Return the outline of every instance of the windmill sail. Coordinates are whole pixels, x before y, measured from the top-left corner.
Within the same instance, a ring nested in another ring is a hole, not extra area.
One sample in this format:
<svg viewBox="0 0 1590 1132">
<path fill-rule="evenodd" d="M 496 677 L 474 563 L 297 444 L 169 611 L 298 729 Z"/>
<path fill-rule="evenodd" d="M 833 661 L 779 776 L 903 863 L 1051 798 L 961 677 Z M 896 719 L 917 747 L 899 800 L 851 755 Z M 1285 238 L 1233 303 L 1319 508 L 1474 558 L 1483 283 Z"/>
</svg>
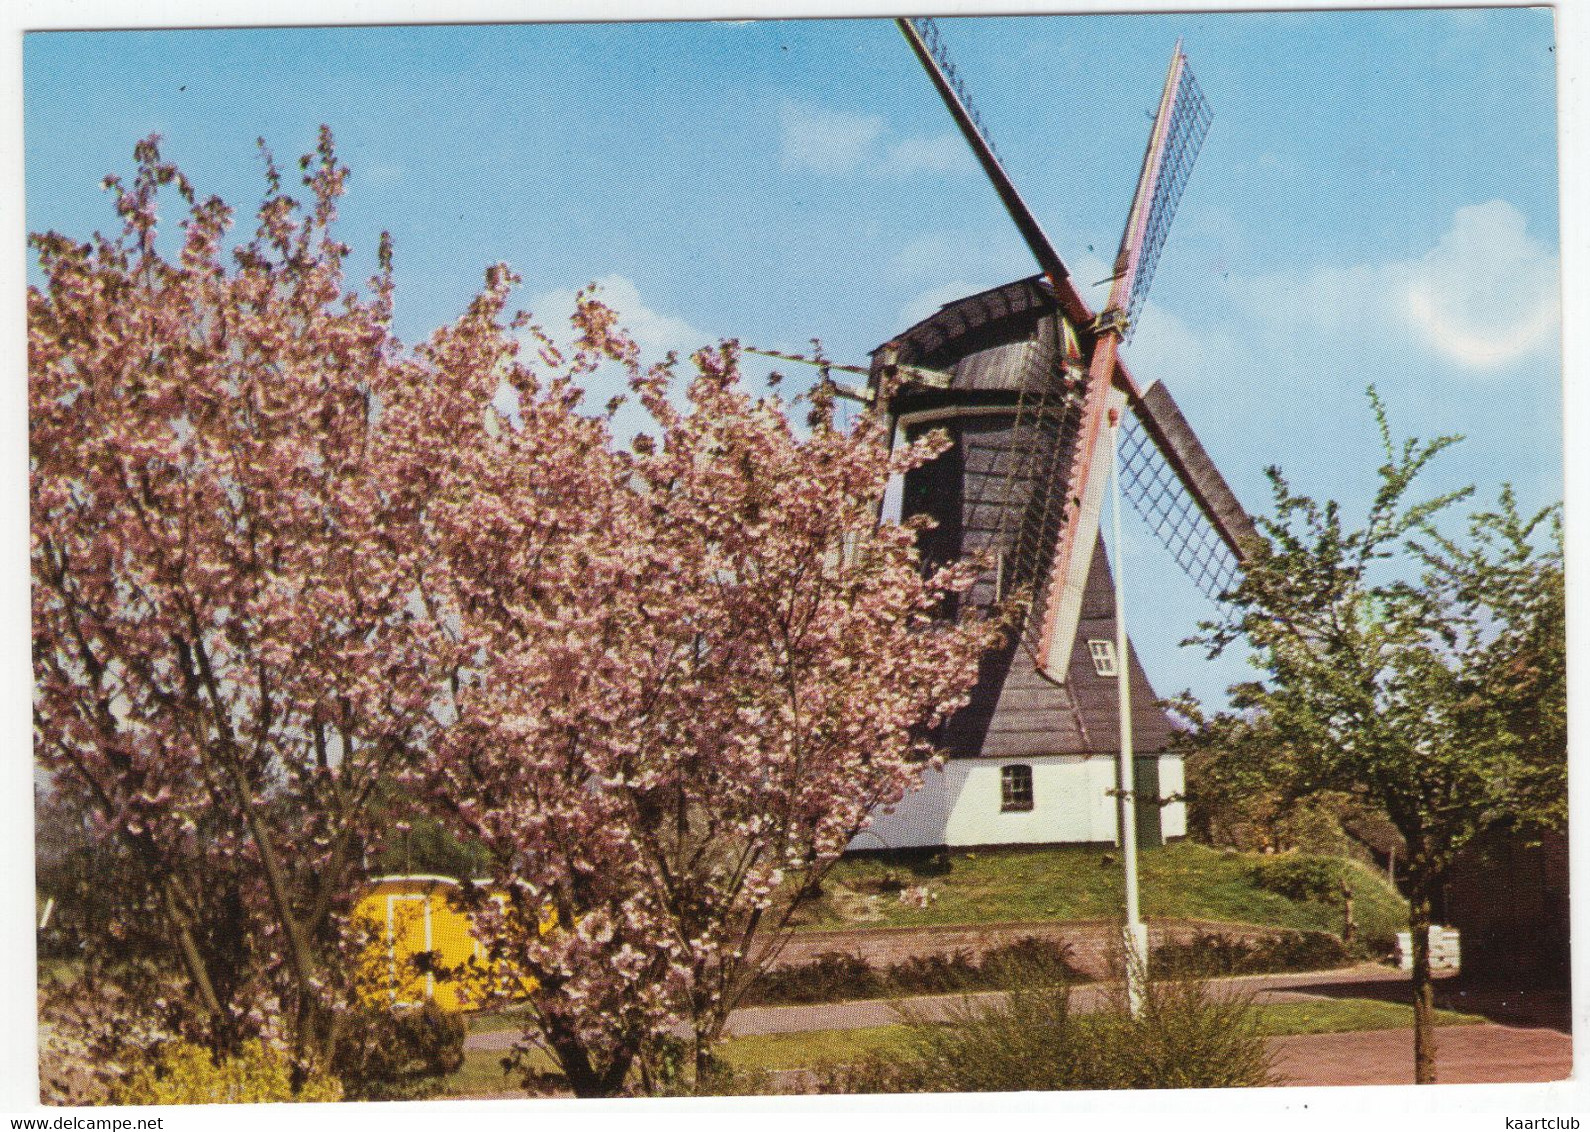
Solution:
<svg viewBox="0 0 1590 1132">
<path fill-rule="evenodd" d="M 1155 123 L 1145 155 L 1138 187 L 1114 265 L 1112 295 L 1107 309 L 1122 308 L 1126 319 L 1124 338 L 1130 340 L 1139 311 L 1149 289 L 1179 201 L 1213 116 L 1178 41 Z"/>
<path fill-rule="evenodd" d="M 932 20 L 904 19 L 896 21 L 1047 277 L 950 304 L 912 333 L 934 326 L 936 337 L 954 337 L 967 321 L 998 316 L 988 306 L 1020 295 L 1037 302 L 1056 304 L 1060 312 L 1024 343 L 1019 361 L 1000 354 L 997 366 L 1020 372 L 1013 418 L 992 437 L 963 436 L 960 522 L 937 538 L 993 555 L 994 568 L 972 595 L 977 602 L 1018 594 L 1030 603 L 1021 638 L 1039 668 L 1057 682 L 1064 682 L 1091 570 L 1102 497 L 1105 412 L 1123 401 L 1131 405 L 1123 475 L 1127 497 L 1203 592 L 1216 597 L 1233 584 L 1250 523 L 1161 383 L 1139 392 L 1116 354 L 1148 292 L 1179 199 L 1211 120 L 1209 107 L 1177 42 L 1115 262 L 1106 310 L 1097 319 L 1076 290 L 1058 254 L 1010 180 Z M 935 342 L 914 341 L 920 359 L 931 356 Z"/>
<path fill-rule="evenodd" d="M 1130 733 L 1138 835 L 1150 842 L 1185 831 L 1174 797 L 1183 779 L 1181 761 L 1171 750 L 1171 725 L 1122 629 L 1097 519 L 1110 464 L 1106 418 L 1130 408 L 1126 491 L 1183 568 L 1211 595 L 1229 588 L 1253 527 L 1162 384 L 1139 388 L 1117 353 L 1152 278 L 1165 233 L 1210 118 L 1178 44 L 1165 85 L 1104 312 L 1096 317 L 1006 173 L 931 20 L 900 20 L 903 32 L 1044 272 L 952 302 L 874 351 L 868 388 L 906 441 L 942 428 L 951 442 L 938 456 L 904 473 L 901 514 L 928 517 L 917 543 L 928 565 L 980 555 L 988 565 L 967 598 L 973 605 L 1025 601 L 1021 634 L 984 658 L 968 703 L 947 721 L 934 740 L 955 763 L 882 819 L 887 845 L 919 845 L 1114 838 L 1122 827 L 1113 794 L 1124 740 Z M 1041 817 L 1033 811 L 1031 782 L 1044 775 L 1064 804 Z"/>
<path fill-rule="evenodd" d="M 1124 493 L 1155 536 L 1205 595 L 1217 601 L 1234 586 L 1240 576 L 1247 540 L 1256 535 L 1254 525 L 1213 463 L 1162 381 L 1133 397 L 1123 433 L 1121 474 Z"/>
<path fill-rule="evenodd" d="M 931 79 L 951 115 L 995 189 L 1010 216 L 1043 270 L 1056 283 L 1067 278 L 1069 273 L 1035 216 L 1021 198 L 1003 165 L 945 47 L 935 21 L 926 18 L 896 19 L 897 25 Z"/>
<path fill-rule="evenodd" d="M 1074 443 L 1066 480 L 1070 503 L 1056 546 L 1049 577 L 1043 588 L 1042 619 L 1035 660 L 1052 679 L 1063 679 L 1073 646 L 1097 534 L 1105 477 L 1105 417 L 1118 368 L 1117 352 L 1129 325 L 1127 309 L 1141 303 L 1153 265 L 1143 258 L 1151 248 L 1156 256 L 1209 121 L 1207 105 L 1193 80 L 1178 41 L 1170 65 L 1117 258 L 1115 275 L 1105 310 L 1093 324 L 1096 336 L 1082 397 L 1080 432 Z"/>
</svg>

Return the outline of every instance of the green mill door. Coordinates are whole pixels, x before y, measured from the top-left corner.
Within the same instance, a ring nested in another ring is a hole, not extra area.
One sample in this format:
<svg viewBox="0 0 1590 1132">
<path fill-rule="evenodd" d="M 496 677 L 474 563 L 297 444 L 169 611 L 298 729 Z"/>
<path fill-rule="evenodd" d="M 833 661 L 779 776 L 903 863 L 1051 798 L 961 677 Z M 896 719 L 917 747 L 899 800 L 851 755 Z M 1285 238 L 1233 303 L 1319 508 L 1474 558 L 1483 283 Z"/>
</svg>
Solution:
<svg viewBox="0 0 1590 1132">
<path fill-rule="evenodd" d="M 1134 783 L 1137 802 L 1135 809 L 1137 843 L 1141 847 L 1158 847 L 1164 843 L 1161 818 L 1162 808 L 1158 803 L 1160 792 L 1159 755 L 1134 756 Z"/>
</svg>

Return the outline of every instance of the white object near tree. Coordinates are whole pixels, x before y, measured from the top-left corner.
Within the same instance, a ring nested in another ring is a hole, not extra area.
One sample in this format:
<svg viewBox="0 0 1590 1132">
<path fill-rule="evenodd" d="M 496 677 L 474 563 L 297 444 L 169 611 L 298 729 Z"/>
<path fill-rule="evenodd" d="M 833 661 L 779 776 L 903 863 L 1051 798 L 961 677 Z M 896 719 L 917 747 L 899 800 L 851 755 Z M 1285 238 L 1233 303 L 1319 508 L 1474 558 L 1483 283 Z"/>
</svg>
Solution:
<svg viewBox="0 0 1590 1132">
<path fill-rule="evenodd" d="M 1432 971 L 1456 971 L 1460 969 L 1461 957 L 1460 934 L 1457 929 L 1433 924 L 1429 929 L 1429 945 L 1430 963 Z M 1397 957 L 1399 969 L 1411 972 L 1412 966 L 1411 932 L 1399 932 L 1397 936 Z"/>
</svg>

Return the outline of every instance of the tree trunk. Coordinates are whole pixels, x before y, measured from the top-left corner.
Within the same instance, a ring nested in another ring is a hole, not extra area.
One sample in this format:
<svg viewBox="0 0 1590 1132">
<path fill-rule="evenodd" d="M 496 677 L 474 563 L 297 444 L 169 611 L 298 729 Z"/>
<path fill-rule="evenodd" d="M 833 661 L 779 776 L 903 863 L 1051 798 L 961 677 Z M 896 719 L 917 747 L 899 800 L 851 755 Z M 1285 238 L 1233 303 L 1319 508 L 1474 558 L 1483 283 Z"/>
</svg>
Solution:
<svg viewBox="0 0 1590 1132">
<path fill-rule="evenodd" d="M 1414 1063 L 1416 1084 L 1434 1084 L 1436 1080 L 1436 1047 L 1435 1042 L 1433 980 L 1430 963 L 1429 938 L 1431 919 L 1430 878 L 1422 863 L 1416 866 L 1411 856 L 1408 863 L 1409 897 L 1409 921 L 1412 957 L 1412 984 L 1414 1015 Z"/>
<path fill-rule="evenodd" d="M 694 1063 L 695 1085 L 698 1092 L 706 1087 L 712 1075 L 712 1059 L 713 1037 L 699 1026 L 694 1033 Z"/>
<path fill-rule="evenodd" d="M 548 1047 L 576 1097 L 583 1099 L 613 1097 L 621 1094 L 633 1056 L 630 1051 L 616 1050 L 605 1065 L 599 1065 L 591 1058 L 589 1049 L 566 1020 L 559 1020 L 544 1027 L 542 1031 Z"/>
</svg>

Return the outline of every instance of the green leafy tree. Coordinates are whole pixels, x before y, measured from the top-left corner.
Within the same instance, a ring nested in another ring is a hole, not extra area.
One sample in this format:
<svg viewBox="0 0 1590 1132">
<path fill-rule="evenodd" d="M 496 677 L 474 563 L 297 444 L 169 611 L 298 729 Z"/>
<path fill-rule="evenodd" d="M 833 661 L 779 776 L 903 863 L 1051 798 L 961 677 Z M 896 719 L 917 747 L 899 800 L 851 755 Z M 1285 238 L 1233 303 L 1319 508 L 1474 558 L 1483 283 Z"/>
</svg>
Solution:
<svg viewBox="0 0 1590 1132">
<path fill-rule="evenodd" d="M 1270 468 L 1275 514 L 1258 522 L 1262 532 L 1224 621 L 1206 624 L 1201 639 L 1215 655 L 1241 638 L 1249 643 L 1266 678 L 1231 689 L 1236 713 L 1218 717 L 1222 734 L 1267 732 L 1280 740 L 1276 754 L 1294 785 L 1351 792 L 1383 811 L 1407 843 L 1405 882 L 1412 935 L 1416 1081 L 1434 1082 L 1433 993 L 1428 947 L 1432 897 L 1443 873 L 1466 843 L 1498 821 L 1558 823 L 1564 815 L 1566 753 L 1562 544 L 1560 506 L 1521 515 L 1511 488 L 1502 488 L 1496 507 L 1473 515 L 1462 540 L 1441 534 L 1436 521 L 1472 488 L 1413 501 L 1414 482 L 1432 459 L 1460 438 L 1393 441 L 1382 402 L 1369 390 L 1385 451 L 1379 485 L 1361 526 L 1349 526 L 1338 504 L 1295 493 L 1279 469 Z"/>
<path fill-rule="evenodd" d="M 1302 803 L 1291 748 L 1264 717 L 1251 714 L 1207 714 L 1190 693 L 1185 693 L 1171 704 L 1184 726 L 1173 735 L 1173 742 L 1184 758 L 1186 769 L 1186 797 L 1190 832 L 1203 843 L 1252 850 L 1281 850 L 1293 847 L 1292 820 Z"/>
</svg>

